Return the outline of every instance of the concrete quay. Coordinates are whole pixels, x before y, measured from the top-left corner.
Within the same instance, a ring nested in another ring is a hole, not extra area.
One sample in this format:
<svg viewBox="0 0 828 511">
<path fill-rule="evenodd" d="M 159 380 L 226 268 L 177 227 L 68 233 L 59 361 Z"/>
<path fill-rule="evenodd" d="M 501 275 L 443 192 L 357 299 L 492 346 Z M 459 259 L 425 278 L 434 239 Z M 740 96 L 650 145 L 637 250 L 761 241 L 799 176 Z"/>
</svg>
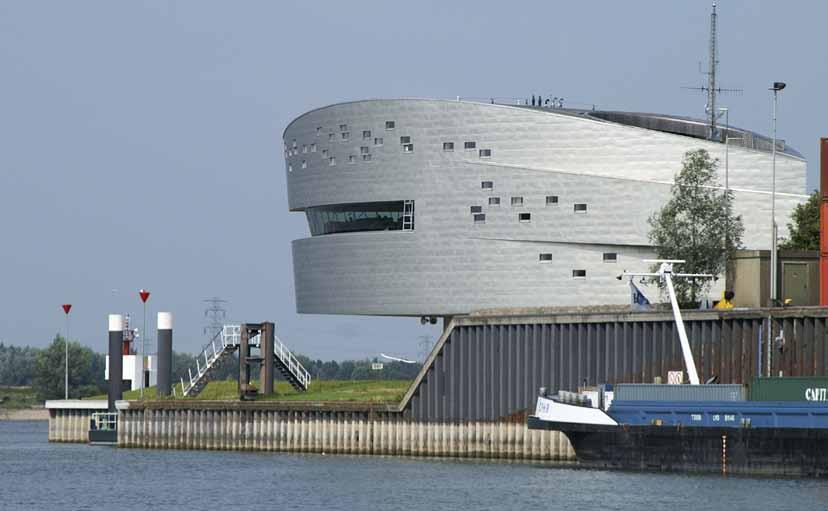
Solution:
<svg viewBox="0 0 828 511">
<path fill-rule="evenodd" d="M 546 461 L 574 461 L 574 452 L 565 436 L 557 432 L 528 430 L 523 417 L 512 421 L 477 421 L 427 422 L 404 419 L 394 406 L 335 403 L 201 402 L 174 402 L 130 403 L 119 413 L 118 447 L 177 449 L 275 451 L 310 453 L 421 456 Z"/>
<path fill-rule="evenodd" d="M 48 441 L 52 442 L 87 443 L 91 416 L 94 412 L 106 412 L 108 407 L 108 400 L 48 400 L 45 405 L 49 415 Z"/>
<path fill-rule="evenodd" d="M 363 403 L 317 403 L 190 401 L 139 402 L 118 401 L 118 447 L 131 448 L 222 450 L 371 455 L 389 455 L 550 462 L 574 461 L 574 452 L 565 436 L 557 432 L 528 430 L 523 416 L 500 421 L 417 421 L 404 418 L 395 405 L 367 405 Z M 60 407 L 52 403 L 49 420 L 49 442 L 86 442 L 91 412 L 106 410 L 106 401 L 73 403 L 86 408 L 79 408 L 67 403 Z"/>
</svg>

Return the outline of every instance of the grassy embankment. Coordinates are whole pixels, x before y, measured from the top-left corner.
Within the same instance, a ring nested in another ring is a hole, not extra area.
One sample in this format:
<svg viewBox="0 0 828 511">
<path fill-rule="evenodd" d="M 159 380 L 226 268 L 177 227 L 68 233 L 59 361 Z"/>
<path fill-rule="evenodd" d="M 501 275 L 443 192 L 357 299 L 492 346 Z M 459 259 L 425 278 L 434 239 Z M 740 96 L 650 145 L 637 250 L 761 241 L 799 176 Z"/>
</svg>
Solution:
<svg viewBox="0 0 828 511">
<path fill-rule="evenodd" d="M 381 403 L 398 403 L 412 382 L 405 380 L 361 380 L 351 381 L 329 380 L 314 380 L 307 392 L 296 392 L 287 382 L 281 381 L 275 382 L 276 395 L 270 396 L 258 396 L 257 400 L 304 401 L 355 401 Z M 202 400 L 238 400 L 237 381 L 211 381 L 198 396 L 191 399 Z M 156 399 L 156 391 L 155 386 L 144 390 L 144 399 Z M 129 391 L 124 393 L 124 399 L 131 400 L 139 400 L 139 391 Z M 86 399 L 106 399 L 105 394 Z M 180 395 L 180 385 L 176 385 L 176 390 Z"/>
<path fill-rule="evenodd" d="M 30 387 L 0 386 L 0 409 L 12 410 L 25 409 L 38 406 L 42 406 L 43 402 L 38 400 L 34 390 Z"/>
</svg>

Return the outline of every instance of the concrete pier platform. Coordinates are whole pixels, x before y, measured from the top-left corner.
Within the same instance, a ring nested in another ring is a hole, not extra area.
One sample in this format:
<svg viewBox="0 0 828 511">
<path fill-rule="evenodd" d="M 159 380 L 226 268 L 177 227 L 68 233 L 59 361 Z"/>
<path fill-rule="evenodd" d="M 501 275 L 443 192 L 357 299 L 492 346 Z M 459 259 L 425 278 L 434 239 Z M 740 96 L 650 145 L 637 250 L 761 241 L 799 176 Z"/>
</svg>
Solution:
<svg viewBox="0 0 828 511">
<path fill-rule="evenodd" d="M 49 421 L 48 438 L 50 442 L 88 443 L 88 434 L 91 415 L 95 412 L 107 412 L 108 404 L 107 400 L 47 400 L 44 405 L 49 414 Z"/>
<path fill-rule="evenodd" d="M 128 448 L 271 451 L 309 453 L 441 457 L 550 462 L 574 461 L 574 452 L 565 436 L 557 432 L 528 430 L 523 416 L 503 421 L 418 421 L 404 418 L 397 405 L 380 405 L 363 403 L 182 401 L 140 402 L 118 401 L 118 447 Z M 47 402 L 49 412 L 49 442 L 87 442 L 90 415 L 94 412 L 106 410 L 107 401 Z"/>
</svg>

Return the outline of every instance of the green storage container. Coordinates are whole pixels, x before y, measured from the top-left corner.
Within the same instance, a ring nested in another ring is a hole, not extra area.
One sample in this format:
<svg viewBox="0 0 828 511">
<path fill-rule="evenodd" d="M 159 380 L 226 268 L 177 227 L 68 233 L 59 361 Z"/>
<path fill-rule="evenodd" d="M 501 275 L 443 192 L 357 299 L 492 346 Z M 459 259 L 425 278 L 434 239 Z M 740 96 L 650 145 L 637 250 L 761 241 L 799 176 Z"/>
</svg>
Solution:
<svg viewBox="0 0 828 511">
<path fill-rule="evenodd" d="M 828 401 L 828 377 L 792 377 L 770 378 L 761 377 L 753 379 L 749 393 L 751 401 Z"/>
</svg>

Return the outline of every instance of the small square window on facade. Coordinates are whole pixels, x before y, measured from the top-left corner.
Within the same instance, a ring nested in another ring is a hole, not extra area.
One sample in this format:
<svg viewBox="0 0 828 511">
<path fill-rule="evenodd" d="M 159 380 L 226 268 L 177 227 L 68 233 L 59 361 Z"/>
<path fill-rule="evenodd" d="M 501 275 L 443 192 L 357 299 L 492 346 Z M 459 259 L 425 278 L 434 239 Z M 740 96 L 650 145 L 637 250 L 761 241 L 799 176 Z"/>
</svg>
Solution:
<svg viewBox="0 0 828 511">
<path fill-rule="evenodd" d="M 546 204 L 547 206 L 556 205 L 558 204 L 558 196 L 546 196 Z"/>
<path fill-rule="evenodd" d="M 357 159 L 356 155 L 349 155 L 348 159 L 348 163 L 351 164 L 355 164 L 357 160 Z"/>
<path fill-rule="evenodd" d="M 307 163 L 306 160 L 303 160 L 301 164 L 301 168 L 304 169 L 308 168 L 307 167 Z"/>
<path fill-rule="evenodd" d="M 552 259 L 552 254 L 550 253 L 543 253 L 539 254 L 539 262 L 544 263 L 551 263 Z"/>
<path fill-rule="evenodd" d="M 374 138 L 374 145 L 377 146 L 382 146 L 384 145 L 384 141 L 382 137 L 378 137 Z"/>
<path fill-rule="evenodd" d="M 329 141 L 334 141 L 335 139 L 335 133 L 329 133 Z"/>
<path fill-rule="evenodd" d="M 493 182 L 491 181 L 482 181 L 481 184 L 481 189 L 486 190 L 492 190 L 493 188 Z"/>
<path fill-rule="evenodd" d="M 339 127 L 340 131 L 344 132 L 348 130 L 348 128 L 347 124 L 340 124 Z"/>
<path fill-rule="evenodd" d="M 315 143 L 314 143 L 310 145 L 310 152 L 315 153 L 317 152 L 317 147 Z"/>
<path fill-rule="evenodd" d="M 292 167 L 293 166 L 289 164 L 288 167 L 288 172 L 292 172 L 293 171 Z"/>
<path fill-rule="evenodd" d="M 476 142 L 472 141 L 468 141 L 464 142 L 464 149 L 467 150 L 472 150 L 476 149 Z"/>
<path fill-rule="evenodd" d="M 292 142 L 292 147 L 293 149 L 297 149 L 298 145 L 297 147 L 297 141 L 294 139 Z"/>
<path fill-rule="evenodd" d="M 334 166 L 336 165 L 336 161 L 335 157 L 330 157 L 329 160 L 329 166 Z"/>
<path fill-rule="evenodd" d="M 586 213 L 587 211 L 587 204 L 583 203 L 576 203 L 578 204 L 574 204 L 574 212 L 577 213 Z"/>
<path fill-rule="evenodd" d="M 500 204 L 500 197 L 489 197 L 488 200 L 488 204 L 491 206 L 499 206 Z"/>
<path fill-rule="evenodd" d="M 487 158 L 491 157 L 492 152 L 491 149 L 480 149 L 479 152 L 479 157 L 482 158 Z"/>
<path fill-rule="evenodd" d="M 385 129 L 387 130 L 391 130 L 395 129 L 395 121 L 386 121 L 385 125 Z"/>
<path fill-rule="evenodd" d="M 409 136 L 401 136 L 400 139 L 400 144 L 407 144 L 411 143 L 411 137 Z"/>
<path fill-rule="evenodd" d="M 365 161 L 371 161 L 372 159 L 372 155 L 370 154 L 363 154 L 362 156 L 362 160 Z"/>
<path fill-rule="evenodd" d="M 403 147 L 403 152 L 406 153 L 412 153 L 414 150 L 414 145 L 412 144 L 405 144 L 401 147 Z"/>
<path fill-rule="evenodd" d="M 519 222 L 526 223 L 531 221 L 531 214 L 529 213 L 520 213 L 518 216 Z"/>
<path fill-rule="evenodd" d="M 511 197 L 511 206 L 516 207 L 522 207 L 524 203 L 523 197 Z"/>
<path fill-rule="evenodd" d="M 368 154 L 370 151 L 369 147 L 365 146 L 361 146 L 360 149 L 361 154 Z"/>
<path fill-rule="evenodd" d="M 369 130 L 363 130 L 362 135 L 363 140 L 369 140 L 371 137 L 371 131 Z"/>
<path fill-rule="evenodd" d="M 479 213 L 473 215 L 473 220 L 475 224 L 484 223 L 485 223 L 485 218 L 486 218 L 485 214 Z"/>
<path fill-rule="evenodd" d="M 323 158 L 327 158 L 328 156 L 328 150 L 326 149 L 325 148 L 322 152 L 322 156 Z"/>
<path fill-rule="evenodd" d="M 572 278 L 577 279 L 585 279 L 586 277 L 586 270 L 584 269 L 579 269 L 575 270 L 572 270 Z"/>
<path fill-rule="evenodd" d="M 603 253 L 603 262 L 608 263 L 613 263 L 617 262 L 618 258 L 618 254 L 616 253 Z"/>
<path fill-rule="evenodd" d="M 482 206 L 471 206 L 470 209 L 470 211 L 472 214 L 477 213 L 481 213 L 482 211 Z"/>
<path fill-rule="evenodd" d="M 444 142 L 443 145 L 443 151 L 454 151 L 454 143 L 452 142 Z"/>
<path fill-rule="evenodd" d="M 307 153 L 308 151 L 308 146 L 305 144 L 303 144 L 302 147 L 302 153 Z"/>
<path fill-rule="evenodd" d="M 349 140 L 349 137 L 350 133 L 348 132 L 342 132 L 341 134 L 341 138 L 344 142 L 345 141 Z"/>
<path fill-rule="evenodd" d="M 317 127 L 316 130 L 316 135 L 319 136 L 321 135 L 322 127 Z"/>
</svg>

